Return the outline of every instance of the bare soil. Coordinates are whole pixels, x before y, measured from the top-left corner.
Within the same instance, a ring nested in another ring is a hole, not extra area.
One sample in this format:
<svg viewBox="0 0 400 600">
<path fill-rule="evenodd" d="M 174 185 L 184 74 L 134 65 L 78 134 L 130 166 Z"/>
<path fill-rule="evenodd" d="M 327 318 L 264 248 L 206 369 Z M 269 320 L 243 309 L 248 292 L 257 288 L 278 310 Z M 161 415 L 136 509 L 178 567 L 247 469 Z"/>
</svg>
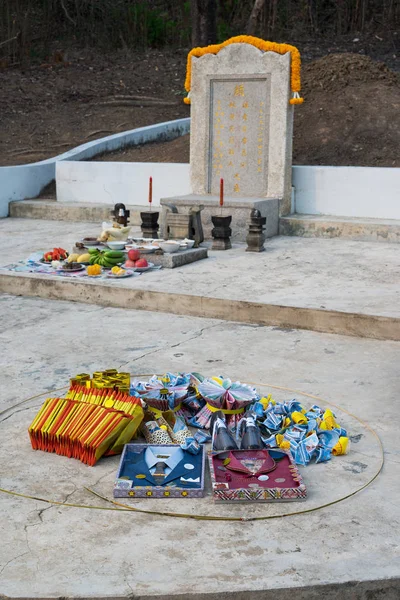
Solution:
<svg viewBox="0 0 400 600">
<path fill-rule="evenodd" d="M 89 51 L 72 51 L 64 63 L 34 66 L 23 72 L 14 68 L 0 71 L 0 165 L 24 164 L 51 157 L 83 143 L 117 132 L 155 123 L 190 116 L 190 108 L 182 103 L 187 50 L 156 50 L 134 55 L 120 54 L 105 56 Z M 354 165 L 400 167 L 400 141 L 399 124 L 400 90 L 399 75 L 380 62 L 358 53 L 325 53 L 354 47 L 349 39 L 343 46 L 298 44 L 304 59 L 302 72 L 304 104 L 295 108 L 294 149 L 294 164 Z M 120 152 L 103 156 L 99 160 L 189 162 L 189 136 L 172 141 L 126 149 Z M 385 53 L 384 57 L 394 68 L 397 63 L 396 54 Z"/>
</svg>

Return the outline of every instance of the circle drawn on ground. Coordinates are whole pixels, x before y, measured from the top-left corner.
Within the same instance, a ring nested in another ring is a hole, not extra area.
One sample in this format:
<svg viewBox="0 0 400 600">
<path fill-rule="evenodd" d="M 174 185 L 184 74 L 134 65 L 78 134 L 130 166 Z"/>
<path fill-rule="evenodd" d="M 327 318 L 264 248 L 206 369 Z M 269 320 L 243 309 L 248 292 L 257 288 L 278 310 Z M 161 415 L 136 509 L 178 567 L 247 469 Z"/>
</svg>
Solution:
<svg viewBox="0 0 400 600">
<path fill-rule="evenodd" d="M 12 482 L 11 489 L 0 488 L 0 492 L 50 504 L 86 509 L 134 512 L 163 516 L 231 521 L 264 520 L 314 511 L 342 501 L 358 493 L 374 481 L 381 471 L 383 464 L 383 448 L 378 436 L 369 425 L 339 406 L 316 396 L 290 388 L 251 382 L 261 392 L 273 393 L 274 399 L 278 401 L 286 400 L 294 395 L 307 406 L 320 403 L 333 409 L 339 423 L 347 429 L 353 441 L 349 455 L 334 457 L 327 463 L 311 465 L 299 468 L 308 491 L 308 499 L 304 502 L 294 503 L 254 503 L 250 505 L 239 503 L 213 503 L 211 485 L 207 474 L 205 497 L 189 499 L 190 510 L 187 499 L 174 498 L 122 499 L 128 503 L 115 500 L 111 497 L 120 457 L 118 456 L 103 458 L 92 469 L 76 460 L 53 454 L 32 450 L 26 430 L 39 409 L 37 400 L 52 396 L 61 389 L 51 390 L 25 400 L 0 412 L 7 415 L 0 426 L 1 432 L 0 459 L 4 466 L 3 480 Z M 32 472 L 36 472 L 42 470 L 46 475 L 43 479 L 43 492 L 38 485 L 38 478 L 32 479 Z M 93 499 L 97 496 L 102 502 L 96 505 Z M 22 411 L 19 407 L 23 404 L 27 405 Z M 36 468 L 32 469 L 33 461 Z"/>
</svg>

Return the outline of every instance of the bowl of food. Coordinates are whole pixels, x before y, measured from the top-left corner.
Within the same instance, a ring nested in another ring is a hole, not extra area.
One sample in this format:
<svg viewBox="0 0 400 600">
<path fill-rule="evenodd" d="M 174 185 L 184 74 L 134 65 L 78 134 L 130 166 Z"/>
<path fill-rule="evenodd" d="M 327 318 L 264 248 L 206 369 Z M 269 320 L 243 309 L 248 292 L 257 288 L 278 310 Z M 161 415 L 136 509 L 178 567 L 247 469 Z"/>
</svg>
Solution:
<svg viewBox="0 0 400 600">
<path fill-rule="evenodd" d="M 108 241 L 106 243 L 109 248 L 113 250 L 124 250 L 127 243 L 127 241 Z"/>
<path fill-rule="evenodd" d="M 176 252 L 180 249 L 180 245 L 179 242 L 171 241 L 167 241 L 163 242 L 159 242 L 159 247 L 166 253 L 172 253 Z"/>
<path fill-rule="evenodd" d="M 100 244 L 99 240 L 97 238 L 93 237 L 86 237 L 81 240 L 81 242 L 86 246 L 96 246 Z"/>
</svg>

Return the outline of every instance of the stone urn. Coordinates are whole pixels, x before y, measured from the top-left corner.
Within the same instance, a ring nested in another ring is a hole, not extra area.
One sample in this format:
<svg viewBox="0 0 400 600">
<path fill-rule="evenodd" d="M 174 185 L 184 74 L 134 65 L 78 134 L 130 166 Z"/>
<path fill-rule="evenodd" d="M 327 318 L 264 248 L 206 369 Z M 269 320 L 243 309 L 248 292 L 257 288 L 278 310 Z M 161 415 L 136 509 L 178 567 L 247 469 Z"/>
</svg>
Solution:
<svg viewBox="0 0 400 600">
<path fill-rule="evenodd" d="M 230 238 L 232 231 L 230 227 L 232 216 L 212 216 L 211 219 L 214 227 L 211 232 L 213 240 L 212 250 L 226 250 L 231 248 L 231 242 Z"/>
<path fill-rule="evenodd" d="M 146 211 L 140 213 L 142 223 L 141 224 L 141 228 L 144 238 L 151 238 L 155 239 L 159 237 L 158 236 L 159 224 L 158 225 L 159 212 Z"/>
</svg>

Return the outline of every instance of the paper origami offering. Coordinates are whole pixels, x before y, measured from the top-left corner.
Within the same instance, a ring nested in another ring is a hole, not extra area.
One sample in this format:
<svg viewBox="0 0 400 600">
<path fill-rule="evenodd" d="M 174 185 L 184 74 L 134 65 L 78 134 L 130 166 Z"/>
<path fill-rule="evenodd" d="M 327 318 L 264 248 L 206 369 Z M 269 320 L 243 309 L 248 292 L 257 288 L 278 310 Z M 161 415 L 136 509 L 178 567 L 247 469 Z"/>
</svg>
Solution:
<svg viewBox="0 0 400 600">
<path fill-rule="evenodd" d="M 174 411 L 179 416 L 189 417 L 203 406 L 204 402 L 196 401 L 196 393 L 195 384 L 200 383 L 193 374 L 181 374 L 175 375 L 171 373 L 166 373 L 163 377 L 153 375 L 148 381 L 134 380 L 131 385 L 130 394 L 141 397 L 146 403 L 148 407 L 156 416 L 160 416 L 162 412 L 170 410 Z"/>
<path fill-rule="evenodd" d="M 289 450 L 296 464 L 307 465 L 314 457 L 316 463 L 329 461 L 333 455 L 347 454 L 349 448 L 349 441 L 346 430 L 341 427 L 336 421 L 335 416 L 330 409 L 325 411 L 315 404 L 308 411 L 296 400 L 284 402 L 275 402 L 270 399 L 262 399 L 253 405 L 253 410 L 258 416 L 258 423 L 264 435 L 263 442 L 267 448 L 278 448 Z"/>
<path fill-rule="evenodd" d="M 191 425 L 202 428 L 209 428 L 211 417 L 214 412 L 220 410 L 225 414 L 227 426 L 232 430 L 235 430 L 238 423 L 244 414 L 246 407 L 255 401 L 260 397 L 255 388 L 239 382 L 233 382 L 229 379 L 220 377 L 214 377 L 210 379 L 204 379 L 198 386 L 198 392 L 206 402 L 205 406 L 189 421 Z"/>
</svg>

